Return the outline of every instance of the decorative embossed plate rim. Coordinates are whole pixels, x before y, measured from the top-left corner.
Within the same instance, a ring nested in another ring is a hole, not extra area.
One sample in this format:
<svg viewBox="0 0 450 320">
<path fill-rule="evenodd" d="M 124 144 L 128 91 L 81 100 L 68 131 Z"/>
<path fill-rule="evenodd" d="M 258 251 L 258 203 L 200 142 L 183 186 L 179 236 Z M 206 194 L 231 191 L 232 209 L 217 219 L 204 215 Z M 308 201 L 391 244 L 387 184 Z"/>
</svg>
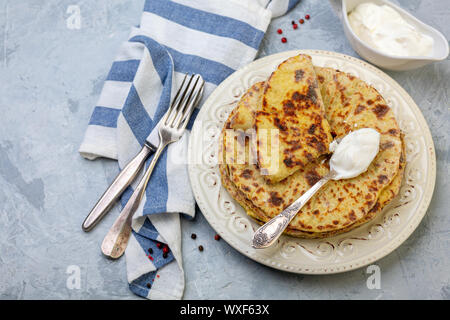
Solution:
<svg viewBox="0 0 450 320">
<path fill-rule="evenodd" d="M 374 262 L 392 252 L 404 242 L 416 228 L 425 214 L 431 200 L 436 178 L 436 161 L 434 147 L 430 131 L 420 110 L 404 89 L 385 73 L 365 62 L 350 56 L 332 52 L 316 50 L 294 50 L 271 55 L 255 61 L 231 75 L 217 87 L 204 104 L 196 119 L 191 133 L 188 150 L 189 166 L 189 174 L 194 195 L 198 205 L 208 222 L 223 239 L 237 250 L 252 259 L 265 265 L 281 270 L 305 274 L 326 274 L 344 272 L 359 268 Z M 258 226 L 232 198 L 221 185 L 217 162 L 217 141 L 224 122 L 240 96 L 255 82 L 265 80 L 279 63 L 298 53 L 305 53 L 311 56 L 315 65 L 331 67 L 354 74 L 372 85 L 382 94 L 386 101 L 393 109 L 400 127 L 405 135 L 407 165 L 405 171 L 405 175 L 399 195 L 372 221 L 345 234 L 323 239 L 300 239 L 284 236 L 271 248 L 255 250 L 251 246 L 251 236 Z"/>
</svg>

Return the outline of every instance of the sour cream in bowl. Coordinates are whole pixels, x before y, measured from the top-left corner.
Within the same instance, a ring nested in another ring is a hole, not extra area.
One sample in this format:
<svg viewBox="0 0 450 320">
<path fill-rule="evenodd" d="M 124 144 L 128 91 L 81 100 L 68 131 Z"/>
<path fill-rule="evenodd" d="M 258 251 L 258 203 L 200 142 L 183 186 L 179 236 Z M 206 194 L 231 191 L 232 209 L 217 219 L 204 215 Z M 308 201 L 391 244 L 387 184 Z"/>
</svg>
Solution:
<svg viewBox="0 0 450 320">
<path fill-rule="evenodd" d="M 446 59 L 449 53 L 448 42 L 440 32 L 420 21 L 404 10 L 386 0 L 342 0 L 342 19 L 345 33 L 352 46 L 359 55 L 370 62 L 385 69 L 396 70 L 406 70 L 418 68 L 432 62 Z"/>
</svg>

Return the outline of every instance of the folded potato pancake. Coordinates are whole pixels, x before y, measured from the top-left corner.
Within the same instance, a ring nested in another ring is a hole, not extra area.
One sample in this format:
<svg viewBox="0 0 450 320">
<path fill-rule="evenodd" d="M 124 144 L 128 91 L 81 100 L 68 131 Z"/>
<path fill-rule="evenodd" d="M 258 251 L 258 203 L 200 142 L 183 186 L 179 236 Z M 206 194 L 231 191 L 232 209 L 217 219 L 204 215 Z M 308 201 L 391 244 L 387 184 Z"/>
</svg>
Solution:
<svg viewBox="0 0 450 320">
<path fill-rule="evenodd" d="M 263 95 L 255 115 L 254 127 L 256 131 L 258 162 L 259 168 L 268 182 L 274 183 L 282 180 L 322 155 L 327 153 L 329 144 L 332 140 L 329 125 L 325 117 L 325 111 L 312 63 L 310 56 L 301 54 L 288 59 L 279 65 L 266 82 Z"/>
</svg>

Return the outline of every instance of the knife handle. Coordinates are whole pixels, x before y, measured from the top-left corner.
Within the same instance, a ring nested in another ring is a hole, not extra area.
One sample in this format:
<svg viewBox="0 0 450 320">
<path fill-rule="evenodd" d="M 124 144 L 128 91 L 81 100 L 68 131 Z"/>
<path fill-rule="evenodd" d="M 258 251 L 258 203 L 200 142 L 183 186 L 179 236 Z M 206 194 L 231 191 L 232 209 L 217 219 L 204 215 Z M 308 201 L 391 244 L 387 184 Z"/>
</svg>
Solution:
<svg viewBox="0 0 450 320">
<path fill-rule="evenodd" d="M 146 159 L 156 150 L 153 146 L 146 143 L 141 150 L 123 169 L 116 177 L 109 187 L 98 201 L 86 218 L 83 223 L 82 226 L 83 231 L 88 232 L 101 220 L 112 207 L 118 198 L 131 183 L 143 166 Z"/>
</svg>

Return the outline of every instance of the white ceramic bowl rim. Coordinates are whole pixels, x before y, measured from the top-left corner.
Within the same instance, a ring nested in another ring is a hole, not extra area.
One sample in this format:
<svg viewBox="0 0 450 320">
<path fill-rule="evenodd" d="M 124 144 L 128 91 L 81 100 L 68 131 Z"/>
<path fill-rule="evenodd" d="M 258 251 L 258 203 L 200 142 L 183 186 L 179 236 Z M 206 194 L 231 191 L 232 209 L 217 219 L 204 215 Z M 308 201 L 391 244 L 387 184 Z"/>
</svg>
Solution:
<svg viewBox="0 0 450 320">
<path fill-rule="evenodd" d="M 449 46 L 447 40 L 441 32 L 421 21 L 405 10 L 398 6 L 386 0 L 376 0 L 382 2 L 394 8 L 398 12 L 402 15 L 405 15 L 411 18 L 416 24 L 420 25 L 424 28 L 430 30 L 439 36 L 445 45 L 444 55 L 439 57 L 433 56 L 405 56 L 393 55 L 382 52 L 366 44 L 366 42 L 359 38 L 353 30 L 348 20 L 347 5 L 347 0 L 342 0 L 342 13 L 344 21 L 348 28 L 350 33 L 359 41 L 361 45 L 365 47 L 366 49 L 371 50 L 378 54 L 392 59 L 405 60 L 417 60 L 440 61 L 446 59 L 449 54 Z M 369 0 L 361 1 L 361 3 L 372 2 Z"/>
</svg>

